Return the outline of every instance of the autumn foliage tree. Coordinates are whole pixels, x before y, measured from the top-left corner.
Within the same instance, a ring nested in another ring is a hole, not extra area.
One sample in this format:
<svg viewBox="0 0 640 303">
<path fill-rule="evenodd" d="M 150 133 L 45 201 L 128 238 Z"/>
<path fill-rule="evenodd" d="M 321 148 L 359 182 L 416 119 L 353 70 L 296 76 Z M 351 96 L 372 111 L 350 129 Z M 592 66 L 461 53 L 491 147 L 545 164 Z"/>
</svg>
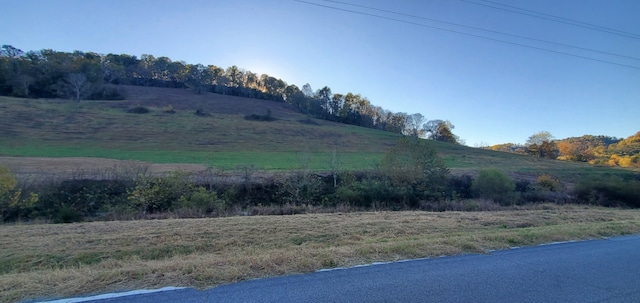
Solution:
<svg viewBox="0 0 640 303">
<path fill-rule="evenodd" d="M 526 148 L 526 153 L 535 156 L 542 158 L 546 158 L 553 159 L 557 158 L 558 154 L 558 148 L 551 133 L 547 131 L 541 131 L 530 136 L 525 144 Z"/>
</svg>

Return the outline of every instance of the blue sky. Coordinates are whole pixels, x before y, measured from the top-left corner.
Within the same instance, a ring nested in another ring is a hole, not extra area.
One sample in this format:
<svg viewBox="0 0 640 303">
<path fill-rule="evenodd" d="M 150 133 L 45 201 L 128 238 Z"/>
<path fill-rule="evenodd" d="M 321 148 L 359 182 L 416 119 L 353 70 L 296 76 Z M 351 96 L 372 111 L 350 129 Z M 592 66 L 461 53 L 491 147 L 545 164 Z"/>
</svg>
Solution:
<svg viewBox="0 0 640 303">
<path fill-rule="evenodd" d="M 265 73 L 301 87 L 307 82 L 316 90 L 326 85 L 335 93 L 360 93 L 374 104 L 395 112 L 421 113 L 429 119 L 447 119 L 455 125 L 454 132 L 470 145 L 507 143 L 524 143 L 531 134 L 545 129 L 559 139 L 587 134 L 626 137 L 640 130 L 640 17 L 640 0 L 468 0 L 433 0 L 413 1 L 347 0 L 346 2 L 389 11 L 385 12 L 321 0 L 306 0 L 313 3 L 344 9 L 340 10 L 289 0 L 187 1 L 141 0 L 82 1 L 72 0 L 0 0 L 0 44 L 9 44 L 26 51 L 49 48 L 60 51 L 92 51 L 100 53 L 151 54 L 192 63 L 213 64 L 224 68 L 233 65 L 258 73 Z M 637 34 L 631 38 L 487 7 L 499 3 Z M 430 21 L 426 18 L 639 58 L 635 59 L 597 53 Z M 510 42 L 506 43 L 452 32 L 456 31 Z M 635 67 L 623 66 L 576 57 L 581 56 Z M 356 11 L 385 17 L 389 19 L 343 11 Z M 512 43 L 547 49 L 552 52 L 516 45 Z"/>
</svg>

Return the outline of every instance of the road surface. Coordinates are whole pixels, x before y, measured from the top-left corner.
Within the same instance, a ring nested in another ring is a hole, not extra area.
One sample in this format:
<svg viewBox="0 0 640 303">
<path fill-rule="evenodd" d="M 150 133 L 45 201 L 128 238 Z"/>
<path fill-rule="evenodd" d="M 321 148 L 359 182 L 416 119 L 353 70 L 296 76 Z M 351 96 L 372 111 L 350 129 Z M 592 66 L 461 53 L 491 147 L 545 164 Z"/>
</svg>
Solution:
<svg viewBox="0 0 640 303">
<path fill-rule="evenodd" d="M 181 302 L 504 302 L 640 302 L 640 235 L 602 240 L 562 243 L 490 252 L 486 254 L 475 254 L 406 261 L 323 271 L 307 274 L 256 280 L 221 286 L 209 290 L 181 289 L 167 290 L 137 295 L 127 294 L 121 297 L 74 301 L 60 300 L 56 302 L 84 302 L 107 303 L 133 302 L 142 303 Z"/>
</svg>

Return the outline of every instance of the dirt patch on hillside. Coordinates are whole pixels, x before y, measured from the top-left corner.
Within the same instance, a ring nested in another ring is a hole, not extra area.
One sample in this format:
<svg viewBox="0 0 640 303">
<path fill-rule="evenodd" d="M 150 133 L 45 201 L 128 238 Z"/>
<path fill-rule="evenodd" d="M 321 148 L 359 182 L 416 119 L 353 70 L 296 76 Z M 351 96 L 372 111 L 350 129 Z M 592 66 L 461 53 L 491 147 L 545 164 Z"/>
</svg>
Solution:
<svg viewBox="0 0 640 303">
<path fill-rule="evenodd" d="M 165 88 L 120 85 L 119 87 L 127 97 L 127 101 L 109 101 L 112 106 L 118 107 L 128 108 L 135 105 L 147 106 L 161 108 L 171 105 L 175 110 L 194 111 L 199 110 L 204 114 L 247 115 L 254 114 L 263 115 L 270 112 L 273 117 L 279 119 L 289 119 L 294 120 L 301 119 L 306 116 L 293 106 L 282 102 L 260 99 L 248 98 L 217 94 L 208 92 L 201 94 L 197 94 L 187 89 Z"/>
</svg>

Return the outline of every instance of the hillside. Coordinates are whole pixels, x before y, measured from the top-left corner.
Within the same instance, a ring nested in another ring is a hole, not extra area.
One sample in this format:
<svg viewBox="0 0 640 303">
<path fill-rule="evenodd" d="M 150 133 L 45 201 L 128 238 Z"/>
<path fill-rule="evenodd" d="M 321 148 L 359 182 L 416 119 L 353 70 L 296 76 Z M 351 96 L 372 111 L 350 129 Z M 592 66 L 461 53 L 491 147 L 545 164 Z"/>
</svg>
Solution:
<svg viewBox="0 0 640 303">
<path fill-rule="evenodd" d="M 400 135 L 377 130 L 310 118 L 286 103 L 208 93 L 196 94 L 186 89 L 159 88 L 135 86 L 119 86 L 128 99 L 121 101 L 75 101 L 55 99 L 25 99 L 0 97 L 0 156 L 39 157 L 88 157 L 145 161 L 155 163 L 191 163 L 229 169 L 250 165 L 263 169 L 295 169 L 304 167 L 327 170 L 334 155 L 342 169 L 369 169 L 375 167 L 389 147 L 394 145 Z M 585 164 L 554 161 L 439 142 L 432 142 L 453 171 L 470 172 L 485 168 L 498 168 L 522 176 L 535 176 L 542 173 L 570 177 L 587 174 L 626 173 L 631 171 L 589 166 Z M 246 115 L 272 116 L 274 121 L 245 120 Z M 126 112 L 135 107 L 145 107 L 151 111 L 145 115 Z M 8 162 L 10 158 L 2 158 L 2 162 Z"/>
</svg>

